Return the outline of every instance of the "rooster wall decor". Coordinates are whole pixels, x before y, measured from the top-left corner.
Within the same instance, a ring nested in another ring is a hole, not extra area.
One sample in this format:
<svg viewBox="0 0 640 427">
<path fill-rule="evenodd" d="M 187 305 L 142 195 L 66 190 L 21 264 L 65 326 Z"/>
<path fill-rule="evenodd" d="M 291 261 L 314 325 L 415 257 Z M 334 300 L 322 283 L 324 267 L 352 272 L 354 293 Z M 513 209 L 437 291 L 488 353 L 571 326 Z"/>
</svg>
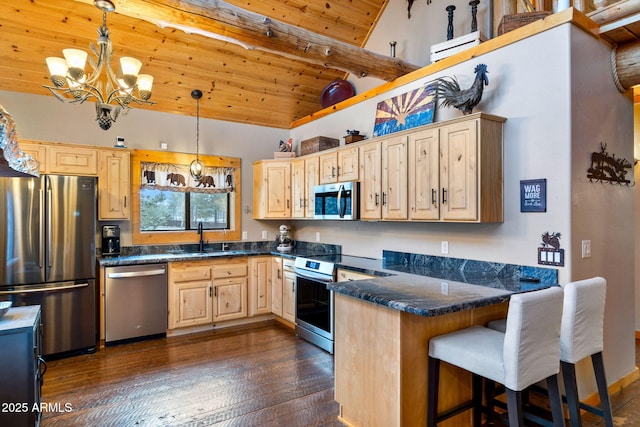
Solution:
<svg viewBox="0 0 640 427">
<path fill-rule="evenodd" d="M 475 68 L 475 79 L 472 85 L 469 89 L 461 89 L 455 77 L 445 77 L 436 79 L 436 93 L 437 97 L 440 101 L 440 107 L 454 107 L 460 110 L 465 114 L 471 114 L 474 107 L 481 101 L 483 93 L 484 86 L 489 84 L 487 66 L 484 64 L 478 64 Z"/>
</svg>

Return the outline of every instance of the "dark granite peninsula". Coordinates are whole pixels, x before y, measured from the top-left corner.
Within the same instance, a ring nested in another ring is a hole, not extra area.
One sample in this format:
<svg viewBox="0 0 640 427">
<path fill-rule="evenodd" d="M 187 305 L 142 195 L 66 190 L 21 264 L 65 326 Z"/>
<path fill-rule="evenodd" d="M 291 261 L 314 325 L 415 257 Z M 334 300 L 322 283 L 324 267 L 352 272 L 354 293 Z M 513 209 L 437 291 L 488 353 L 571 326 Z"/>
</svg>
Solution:
<svg viewBox="0 0 640 427">
<path fill-rule="evenodd" d="M 333 283 L 328 286 L 334 291 L 335 305 L 335 398 L 340 404 L 340 420 L 350 426 L 411 426 L 426 425 L 427 357 L 428 341 L 432 337 L 475 325 L 485 325 L 488 321 L 506 316 L 509 296 L 514 293 L 546 288 L 557 284 L 557 270 L 551 269 L 392 252 L 384 251 L 382 260 L 376 260 L 345 256 L 336 257 L 337 267 L 373 276 L 369 279 Z M 471 381 L 470 374 L 445 364 L 441 369 L 441 384 L 447 384 L 440 389 L 441 410 L 450 409 L 470 398 Z M 447 426 L 467 426 L 472 424 L 470 410 L 447 421 Z"/>
</svg>

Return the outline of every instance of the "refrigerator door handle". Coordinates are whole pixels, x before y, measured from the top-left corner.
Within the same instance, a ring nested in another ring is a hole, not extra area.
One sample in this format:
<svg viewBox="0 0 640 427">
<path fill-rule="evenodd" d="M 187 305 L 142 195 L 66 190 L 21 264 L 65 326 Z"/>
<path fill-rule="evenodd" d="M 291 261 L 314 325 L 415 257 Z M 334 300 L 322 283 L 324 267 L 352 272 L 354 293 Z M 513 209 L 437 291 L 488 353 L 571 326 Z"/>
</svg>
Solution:
<svg viewBox="0 0 640 427">
<path fill-rule="evenodd" d="M 154 269 L 156 270 L 138 271 L 127 272 L 115 273 L 110 273 L 106 276 L 111 279 L 126 278 L 146 276 L 161 275 L 167 274 L 165 269 Z"/>
<path fill-rule="evenodd" d="M 40 206 L 40 212 L 39 233 L 38 231 L 39 236 L 38 257 L 39 267 L 42 269 L 44 265 L 44 228 L 45 220 L 44 197 L 44 193 L 41 187 L 39 190 Z"/>
<path fill-rule="evenodd" d="M 0 291 L 0 295 L 9 295 L 26 293 L 45 292 L 50 292 L 64 290 L 81 288 L 88 287 L 90 283 L 86 283 L 72 284 L 63 283 L 58 286 L 42 287 L 25 287 L 25 289 L 17 289 L 5 291 Z"/>
<path fill-rule="evenodd" d="M 49 279 L 50 270 L 52 266 L 51 260 L 52 248 L 52 192 L 50 178 L 49 176 L 46 176 L 46 187 L 47 219 L 46 217 L 47 225 L 47 274 L 46 278 Z"/>
</svg>

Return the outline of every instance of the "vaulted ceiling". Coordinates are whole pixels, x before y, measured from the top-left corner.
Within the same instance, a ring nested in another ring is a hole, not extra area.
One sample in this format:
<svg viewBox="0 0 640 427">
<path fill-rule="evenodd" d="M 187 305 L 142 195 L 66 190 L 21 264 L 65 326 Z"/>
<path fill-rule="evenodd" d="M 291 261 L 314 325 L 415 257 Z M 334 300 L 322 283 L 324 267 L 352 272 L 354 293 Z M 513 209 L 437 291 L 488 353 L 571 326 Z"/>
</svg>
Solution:
<svg viewBox="0 0 640 427">
<path fill-rule="evenodd" d="M 233 38 L 251 37 L 249 30 L 235 34 L 218 22 L 207 22 L 207 8 L 213 14 L 217 1 L 186 0 L 116 0 L 116 11 L 106 15 L 115 57 L 132 56 L 142 61 L 142 72 L 155 76 L 152 100 L 158 103 L 154 106 L 136 107 L 172 113 L 195 115 L 195 102 L 189 95 L 194 88 L 205 92 L 200 104 L 200 116 L 229 121 L 288 128 L 291 122 L 321 109 L 320 98 L 323 89 L 332 81 L 346 77 L 346 71 L 268 52 L 264 49 L 247 49 L 235 43 L 217 39 L 205 32 L 188 34 L 184 31 L 168 26 L 164 28 L 135 16 L 149 16 L 187 26 L 209 26 L 211 32 L 220 31 Z M 96 43 L 98 27 L 102 24 L 102 12 L 94 6 L 92 0 L 3 0 L 0 5 L 0 89 L 46 95 L 50 93 L 42 84 L 51 84 L 44 58 L 51 56 L 62 56 L 62 48 L 75 47 L 89 52 L 89 43 Z M 226 3 L 305 30 L 357 47 L 362 47 L 389 0 L 230 0 Z"/>
<path fill-rule="evenodd" d="M 294 121 L 321 110 L 320 96 L 324 88 L 334 80 L 344 78 L 348 72 L 391 80 L 417 68 L 398 60 L 361 50 L 390 0 L 228 0 L 224 2 L 213 0 L 115 0 L 116 10 L 106 16 L 115 57 L 132 56 L 143 62 L 141 72 L 154 75 L 153 106 L 135 107 L 178 114 L 195 115 L 195 102 L 190 95 L 194 88 L 205 92 L 200 104 L 200 116 L 228 121 L 286 128 Z M 102 12 L 92 4 L 94 0 L 1 0 L 0 9 L 0 90 L 50 95 L 44 84 L 50 85 L 45 57 L 62 55 L 62 49 L 72 46 L 89 52 L 89 43 L 96 44 L 97 30 L 102 23 Z M 615 42 L 638 41 L 638 13 L 618 25 L 610 25 L 602 38 Z"/>
</svg>

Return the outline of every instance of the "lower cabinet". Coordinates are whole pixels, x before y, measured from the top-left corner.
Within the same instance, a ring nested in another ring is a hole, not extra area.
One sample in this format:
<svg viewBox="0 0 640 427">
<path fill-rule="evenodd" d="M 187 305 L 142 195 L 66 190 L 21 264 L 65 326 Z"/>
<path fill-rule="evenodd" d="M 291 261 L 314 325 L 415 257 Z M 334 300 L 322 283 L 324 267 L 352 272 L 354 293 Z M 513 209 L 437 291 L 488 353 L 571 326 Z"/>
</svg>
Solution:
<svg viewBox="0 0 640 427">
<path fill-rule="evenodd" d="M 271 306 L 272 313 L 280 317 L 283 317 L 282 302 L 282 295 L 284 275 L 283 272 L 283 259 L 280 257 L 272 257 L 271 272 L 272 293 Z"/>
<path fill-rule="evenodd" d="M 47 368 L 41 357 L 41 329 L 40 306 L 12 307 L 0 323 L 0 378 L 0 401 L 3 405 L 0 414 L 0 426 L 39 426 L 41 416 L 41 395 L 42 377 Z"/>
<path fill-rule="evenodd" d="M 283 278 L 282 297 L 282 310 L 283 312 L 282 317 L 286 320 L 292 323 L 295 323 L 296 286 L 296 281 L 295 274 L 293 270 L 293 266 L 294 260 L 287 259 L 283 261 L 284 280 Z"/>
<path fill-rule="evenodd" d="M 270 314 L 272 311 L 272 256 L 249 257 L 250 276 L 249 277 L 249 292 L 248 297 L 249 301 L 248 314 L 250 317 L 263 314 Z"/>
<path fill-rule="evenodd" d="M 212 260 L 176 262 L 169 263 L 169 306 L 168 321 L 169 329 L 212 324 L 216 322 L 245 318 L 248 314 L 247 288 L 248 284 L 248 260 L 244 258 L 226 258 L 218 260 Z"/>
</svg>

